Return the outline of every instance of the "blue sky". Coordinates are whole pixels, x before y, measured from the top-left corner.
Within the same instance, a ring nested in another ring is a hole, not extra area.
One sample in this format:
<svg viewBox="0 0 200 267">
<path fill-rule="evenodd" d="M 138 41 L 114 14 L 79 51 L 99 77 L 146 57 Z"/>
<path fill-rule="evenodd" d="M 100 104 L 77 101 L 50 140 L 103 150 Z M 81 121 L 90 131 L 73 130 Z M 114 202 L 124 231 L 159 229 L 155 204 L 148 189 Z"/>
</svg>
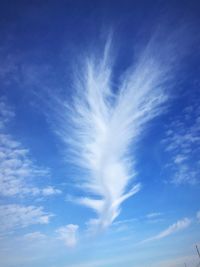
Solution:
<svg viewBox="0 0 200 267">
<path fill-rule="evenodd" d="M 0 260 L 3 267 L 119 267 L 123 266 L 130 267 L 162 267 L 197 266 L 198 260 L 194 244 L 200 244 L 200 170 L 200 117 L 199 68 L 200 53 L 199 18 L 200 4 L 196 1 L 84 1 L 1 1 L 0 16 L 0 156 Z"/>
</svg>

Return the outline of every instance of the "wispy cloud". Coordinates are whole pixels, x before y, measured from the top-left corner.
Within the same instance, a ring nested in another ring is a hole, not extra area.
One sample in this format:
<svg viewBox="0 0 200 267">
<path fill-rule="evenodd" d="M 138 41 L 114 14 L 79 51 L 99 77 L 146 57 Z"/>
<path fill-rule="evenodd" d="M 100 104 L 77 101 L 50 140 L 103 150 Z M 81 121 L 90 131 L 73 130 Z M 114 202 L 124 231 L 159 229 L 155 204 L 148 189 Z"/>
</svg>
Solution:
<svg viewBox="0 0 200 267">
<path fill-rule="evenodd" d="M 127 219 L 114 222 L 113 225 L 120 225 L 123 224 L 121 225 L 126 224 L 130 224 L 135 222 L 139 219 L 135 218 L 129 218 L 131 219 Z"/>
<path fill-rule="evenodd" d="M 5 205 L 0 205 L 0 215 L 1 219 L 0 230 L 1 234 L 5 234 L 9 231 L 11 232 L 17 229 L 27 227 L 34 224 L 48 224 L 50 219 L 53 215 L 49 213 L 43 211 L 43 207 L 29 206 L 22 205 L 16 204 L 7 204 Z"/>
<path fill-rule="evenodd" d="M 11 118 L 15 116 L 14 112 L 12 112 L 14 111 L 10 109 L 12 108 L 8 108 L 5 103 L 5 100 L 2 98 L 0 98 L 0 130 L 2 130 L 5 126 L 5 125 Z"/>
<path fill-rule="evenodd" d="M 152 241 L 161 239 L 173 234 L 181 230 L 185 229 L 190 226 L 191 222 L 191 219 L 187 218 L 185 218 L 183 219 L 178 221 L 170 226 L 169 227 L 158 234 L 143 241 L 140 243 L 144 243 Z"/>
<path fill-rule="evenodd" d="M 147 221 L 147 222 L 152 223 L 157 223 L 164 220 L 163 215 L 163 213 L 159 212 L 153 212 L 148 214 L 147 214 L 145 218 Z"/>
<path fill-rule="evenodd" d="M 11 118 L 15 115 L 13 111 L 5 104 L 7 103 L 0 98 L 0 195 L 9 197 L 16 196 L 21 196 L 48 196 L 62 193 L 61 191 L 53 187 L 48 185 L 44 187 L 39 187 L 33 182 L 33 178 L 48 177 L 50 174 L 48 169 L 40 167 L 33 163 L 30 156 L 29 150 L 23 147 L 21 143 L 15 140 L 12 135 L 7 133 L 7 124 Z"/>
<path fill-rule="evenodd" d="M 149 219 L 154 219 L 159 217 L 163 214 L 159 212 L 152 212 L 154 213 L 150 213 L 146 215 L 146 218 Z"/>
<path fill-rule="evenodd" d="M 98 217 L 90 221 L 90 225 L 97 225 L 101 228 L 109 226 L 115 219 L 119 215 L 122 202 L 137 193 L 141 187 L 139 183 L 132 184 L 137 173 L 134 166 L 136 159 L 135 153 L 137 142 L 144 133 L 149 121 L 160 114 L 163 109 L 162 105 L 167 98 L 164 90 L 169 77 L 167 64 L 161 64 L 163 56 L 156 57 L 155 51 L 150 43 L 138 62 L 134 64 L 123 74 L 120 80 L 117 93 L 112 87 L 113 68 L 112 61 L 109 56 L 110 50 L 110 40 L 106 45 L 105 50 L 103 55 L 97 55 L 87 58 L 84 66 L 82 66 L 83 72 L 75 73 L 75 87 L 73 100 L 73 104 L 67 108 L 68 117 L 73 129 L 72 133 L 62 125 L 59 132 L 58 128 L 57 130 L 70 147 L 74 155 L 73 162 L 85 170 L 84 177 L 77 182 L 84 191 L 88 193 L 88 196 L 82 197 L 75 201 L 92 209 L 97 213 Z M 66 121 L 62 121 L 66 126 Z"/>
<path fill-rule="evenodd" d="M 42 193 L 38 187 L 31 185 L 31 178 L 36 177 L 48 176 L 49 174 L 48 170 L 44 169 L 38 167 L 33 164 L 28 155 L 29 151 L 23 148 L 21 144 L 13 139 L 11 135 L 5 134 L 0 134 L 0 156 L 1 160 L 0 165 L 0 194 L 4 196 L 11 196 L 31 194 L 32 195 L 38 195 Z"/>
<path fill-rule="evenodd" d="M 40 191 L 43 196 L 50 196 L 60 194 L 63 192 L 59 189 L 57 189 L 52 186 L 48 186 L 43 188 L 40 190 Z"/>
<path fill-rule="evenodd" d="M 171 161 L 169 161 L 168 167 L 172 170 L 173 174 L 171 178 L 171 182 L 177 185 L 186 184 L 194 184 L 199 183 L 199 174 L 200 162 L 199 158 L 200 132 L 200 116 L 199 99 L 194 99 L 192 105 L 185 107 L 183 111 L 179 117 L 173 120 L 171 124 L 168 128 L 166 134 L 166 138 L 162 142 L 165 144 L 167 153 L 169 153 Z"/>
<path fill-rule="evenodd" d="M 38 231 L 34 232 L 31 232 L 24 235 L 23 238 L 28 241 L 38 240 L 42 240 L 46 238 L 46 236 L 42 233 Z"/>
<path fill-rule="evenodd" d="M 58 233 L 58 238 L 64 241 L 65 245 L 68 247 L 74 247 L 77 243 L 78 239 L 77 235 L 79 227 L 78 225 L 72 224 L 68 224 L 68 225 L 61 227 L 56 230 L 57 235 Z"/>
<path fill-rule="evenodd" d="M 15 115 L 14 111 L 7 105 L 5 99 L 1 98 L 0 101 L 0 195 L 2 198 L 0 208 L 0 215 L 1 219 L 0 228 L 1 237 L 11 233 L 14 233 L 20 229 L 26 227 L 36 224 L 48 224 L 53 214 L 49 212 L 46 212 L 42 206 L 38 206 L 27 204 L 22 205 L 18 203 L 23 199 L 23 203 L 29 202 L 27 203 L 33 202 L 38 199 L 44 199 L 53 195 L 61 194 L 60 190 L 50 185 L 43 178 L 43 183 L 39 182 L 39 178 L 50 177 L 49 169 L 38 166 L 31 158 L 29 150 L 23 147 L 23 145 L 13 137 L 13 135 L 9 134 L 7 125 Z"/>
</svg>

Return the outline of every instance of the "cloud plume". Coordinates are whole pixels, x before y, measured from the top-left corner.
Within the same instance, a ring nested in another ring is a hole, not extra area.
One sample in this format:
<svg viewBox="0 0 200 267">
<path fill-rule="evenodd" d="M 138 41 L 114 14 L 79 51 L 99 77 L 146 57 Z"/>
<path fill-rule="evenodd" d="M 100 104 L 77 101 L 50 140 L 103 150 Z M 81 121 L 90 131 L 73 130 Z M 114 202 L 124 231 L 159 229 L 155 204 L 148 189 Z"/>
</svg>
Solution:
<svg viewBox="0 0 200 267">
<path fill-rule="evenodd" d="M 139 59 L 122 74 L 117 90 L 112 86 L 114 73 L 113 68 L 113 59 L 109 57 L 110 51 L 111 43 L 110 41 L 106 44 L 103 56 L 97 55 L 86 58 L 82 72 L 77 73 L 75 80 L 75 88 L 73 98 L 73 103 L 67 106 L 68 117 L 73 130 L 68 136 L 62 134 L 64 139 L 70 147 L 73 154 L 73 162 L 84 170 L 83 174 L 80 180 L 81 187 L 87 195 L 74 200 L 75 201 L 92 209 L 96 212 L 97 218 L 89 221 L 89 224 L 96 225 L 100 228 L 104 228 L 110 225 L 120 213 L 120 206 L 127 199 L 137 193 L 140 190 L 141 184 L 135 181 L 136 172 L 134 164 L 136 160 L 135 158 L 136 146 L 141 135 L 143 135 L 149 121 L 161 113 L 163 109 L 163 104 L 167 98 L 165 91 L 166 83 L 169 76 L 167 66 L 161 62 L 155 52 L 152 48 L 152 44 L 149 44 Z"/>
</svg>

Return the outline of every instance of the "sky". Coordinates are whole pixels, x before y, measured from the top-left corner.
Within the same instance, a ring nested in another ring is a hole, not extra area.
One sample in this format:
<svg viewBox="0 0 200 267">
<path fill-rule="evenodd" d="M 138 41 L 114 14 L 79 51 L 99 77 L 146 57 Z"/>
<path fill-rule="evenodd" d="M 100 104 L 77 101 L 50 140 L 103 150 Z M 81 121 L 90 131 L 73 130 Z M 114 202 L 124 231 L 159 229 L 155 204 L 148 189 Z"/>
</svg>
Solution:
<svg viewBox="0 0 200 267">
<path fill-rule="evenodd" d="M 0 265 L 4 267 L 152 267 L 165 267 L 198 266 L 199 260 L 195 246 L 200 246 L 200 107 L 200 43 L 199 24 L 200 4 L 196 1 L 165 1 L 161 0 L 149 1 L 76 0 L 46 1 L 10 1 L 0 1 L 0 187 Z"/>
</svg>

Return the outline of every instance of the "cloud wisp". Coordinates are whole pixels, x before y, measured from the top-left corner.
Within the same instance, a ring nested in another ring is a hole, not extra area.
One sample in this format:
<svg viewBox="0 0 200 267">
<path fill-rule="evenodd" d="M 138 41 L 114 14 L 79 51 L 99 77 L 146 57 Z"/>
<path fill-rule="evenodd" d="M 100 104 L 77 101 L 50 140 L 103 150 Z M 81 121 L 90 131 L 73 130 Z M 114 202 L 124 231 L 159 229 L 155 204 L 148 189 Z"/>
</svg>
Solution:
<svg viewBox="0 0 200 267">
<path fill-rule="evenodd" d="M 44 197 L 56 195 L 62 192 L 58 189 L 52 186 L 48 185 L 42 188 L 38 186 L 33 182 L 33 178 L 48 177 L 50 176 L 50 171 L 46 168 L 42 168 L 36 165 L 31 158 L 29 154 L 30 154 L 28 149 L 24 148 L 22 144 L 18 141 L 11 135 L 7 133 L 7 124 L 10 120 L 15 114 L 7 104 L 6 106 L 6 101 L 2 98 L 0 98 L 0 196 L 7 197 L 14 197 L 18 196 L 23 197 L 28 196 L 37 197 L 35 196 Z"/>
<path fill-rule="evenodd" d="M 200 162 L 199 158 L 200 130 L 200 117 L 199 98 L 196 97 L 196 99 L 192 101 L 192 104 L 184 109 L 181 115 L 175 119 L 173 121 L 168 127 L 166 134 L 166 138 L 162 142 L 165 146 L 166 152 L 170 155 L 170 159 L 167 167 L 173 171 L 173 175 L 171 179 L 171 182 L 176 185 L 181 185 L 186 184 L 195 185 L 199 183 L 199 172 Z"/>
<path fill-rule="evenodd" d="M 92 209 L 96 212 L 97 218 L 89 221 L 89 225 L 96 225 L 101 229 L 109 226 L 120 213 L 120 206 L 124 201 L 138 192 L 141 187 L 139 183 L 134 182 L 136 171 L 134 165 L 136 160 L 135 156 L 136 146 L 140 136 L 144 134 L 148 122 L 163 112 L 163 104 L 167 98 L 165 90 L 167 81 L 169 77 L 167 64 L 163 64 L 163 57 L 157 56 L 150 43 L 138 61 L 127 69 L 122 75 L 118 86 L 118 90 L 112 88 L 114 72 L 113 69 L 113 61 L 110 57 L 110 41 L 106 44 L 103 56 L 97 55 L 86 58 L 84 66 L 82 66 L 83 71 L 75 76 L 75 84 L 73 100 L 73 104 L 67 105 L 68 123 L 73 129 L 71 133 L 63 128 L 60 132 L 61 136 L 70 148 L 73 153 L 73 163 L 85 170 L 83 176 L 78 183 L 87 196 L 76 199 L 75 201 Z"/>
<path fill-rule="evenodd" d="M 3 232 L 4 234 L 10 231 L 14 231 L 14 230 L 22 228 L 27 227 L 34 224 L 48 224 L 50 220 L 50 219 L 53 215 L 49 213 L 47 213 L 43 211 L 43 207 L 30 206 L 26 206 L 17 204 L 7 204 L 5 205 L 0 205 L 0 215 L 1 219 L 0 232 L 0 236 Z"/>
<path fill-rule="evenodd" d="M 141 242 L 142 244 L 145 243 L 152 241 L 161 239 L 173 234 L 184 229 L 185 229 L 190 226 L 191 222 L 191 219 L 187 218 L 183 218 L 185 219 L 180 220 L 173 224 L 169 226 L 169 227 L 158 234 L 154 236 L 144 240 L 144 241 Z"/>
<path fill-rule="evenodd" d="M 7 125 L 9 122 L 15 115 L 14 111 L 8 106 L 4 98 L 0 98 L 0 196 L 1 200 L 0 209 L 0 215 L 1 219 L 0 228 L 0 238 L 6 238 L 11 234 L 13 235 L 24 228 L 28 228 L 34 225 L 48 224 L 54 215 L 53 213 L 46 211 L 45 207 L 32 204 L 40 200 L 45 200 L 48 198 L 62 193 L 60 190 L 48 184 L 49 183 L 45 179 L 43 183 L 39 182 L 39 178 L 48 177 L 51 175 L 47 168 L 42 168 L 33 162 L 29 150 L 27 149 L 17 140 L 12 135 L 8 133 L 8 129 Z M 22 205 L 22 200 L 24 204 Z"/>
</svg>

